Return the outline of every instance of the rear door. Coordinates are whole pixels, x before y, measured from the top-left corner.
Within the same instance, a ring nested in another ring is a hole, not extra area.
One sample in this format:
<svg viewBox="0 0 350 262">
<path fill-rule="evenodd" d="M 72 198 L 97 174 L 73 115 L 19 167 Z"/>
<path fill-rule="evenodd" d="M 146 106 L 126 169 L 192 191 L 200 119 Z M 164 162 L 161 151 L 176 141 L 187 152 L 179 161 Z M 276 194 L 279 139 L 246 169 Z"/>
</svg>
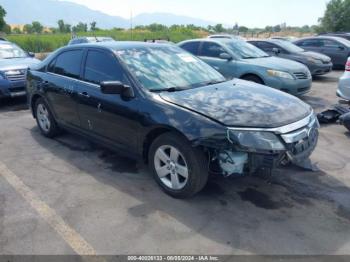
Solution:
<svg viewBox="0 0 350 262">
<path fill-rule="evenodd" d="M 49 65 L 47 69 L 46 79 L 43 79 L 47 96 L 47 97 L 57 119 L 61 123 L 75 127 L 79 127 L 80 123 L 77 108 L 77 84 L 80 79 L 83 54 L 83 49 L 75 49 L 73 50 L 65 51 L 57 56 Z"/>
<path fill-rule="evenodd" d="M 345 65 L 346 62 L 348 57 L 348 51 L 347 47 L 337 41 L 328 39 L 323 39 L 322 53 L 332 58 L 332 60 L 333 64 L 338 65 Z"/>
<path fill-rule="evenodd" d="M 119 81 L 127 85 L 130 85 L 126 75 L 121 65 L 113 53 L 109 51 L 100 49 L 88 49 L 83 69 L 83 78 L 78 87 L 79 97 L 78 110 L 83 130 L 100 138 L 109 140 L 118 146 L 132 151 L 136 146 L 138 130 L 139 128 L 134 118 L 137 114 L 137 99 L 126 100 L 122 96 L 118 95 L 103 94 L 100 89 L 100 83 L 104 81 Z"/>
<path fill-rule="evenodd" d="M 306 39 L 296 43 L 297 45 L 306 50 L 311 51 L 322 53 L 323 53 L 323 43 L 322 39 Z"/>
<path fill-rule="evenodd" d="M 199 57 L 205 62 L 221 73 L 226 79 L 231 79 L 239 76 L 237 75 L 236 62 L 233 60 L 221 59 L 219 54 L 225 53 L 229 53 L 226 49 L 217 43 L 213 42 L 202 42 L 199 53 Z"/>
</svg>

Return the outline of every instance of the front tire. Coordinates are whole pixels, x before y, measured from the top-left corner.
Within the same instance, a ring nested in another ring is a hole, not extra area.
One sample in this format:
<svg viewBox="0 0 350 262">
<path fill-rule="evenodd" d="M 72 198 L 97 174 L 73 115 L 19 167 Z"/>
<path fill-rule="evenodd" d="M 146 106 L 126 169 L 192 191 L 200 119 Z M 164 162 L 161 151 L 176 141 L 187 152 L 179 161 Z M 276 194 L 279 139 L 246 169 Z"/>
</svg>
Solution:
<svg viewBox="0 0 350 262">
<path fill-rule="evenodd" d="M 149 154 L 149 163 L 156 181 L 164 191 L 164 192 L 173 197 L 182 199 L 191 197 L 203 189 L 207 183 L 208 177 L 208 161 L 203 151 L 198 148 L 191 147 L 186 139 L 179 135 L 171 133 L 165 133 L 157 138 L 150 147 Z"/>
<path fill-rule="evenodd" d="M 262 84 L 263 85 L 264 83 L 260 77 L 253 75 L 248 75 L 243 77 L 242 78 L 242 79 L 248 81 L 253 82 L 258 84 Z"/>
<path fill-rule="evenodd" d="M 45 136 L 49 138 L 52 138 L 59 134 L 60 130 L 49 108 L 47 104 L 43 98 L 40 98 L 36 101 L 35 106 L 35 113 L 37 124 L 41 133 Z"/>
</svg>

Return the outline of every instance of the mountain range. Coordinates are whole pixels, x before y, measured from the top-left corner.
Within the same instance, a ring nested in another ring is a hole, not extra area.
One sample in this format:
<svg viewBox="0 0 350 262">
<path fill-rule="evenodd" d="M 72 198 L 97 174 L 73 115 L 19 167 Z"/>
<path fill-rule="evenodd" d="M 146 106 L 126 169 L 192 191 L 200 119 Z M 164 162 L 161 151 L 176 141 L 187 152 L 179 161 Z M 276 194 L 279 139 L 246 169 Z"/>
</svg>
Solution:
<svg viewBox="0 0 350 262">
<path fill-rule="evenodd" d="M 0 4 L 7 12 L 5 19 L 8 24 L 25 24 L 30 23 L 33 21 L 38 21 L 42 24 L 49 27 L 57 26 L 57 21 L 62 19 L 67 23 L 74 25 L 80 22 L 89 23 L 93 21 L 97 21 L 97 27 L 105 29 L 109 29 L 114 27 L 125 28 L 130 28 L 130 20 L 122 17 L 109 15 L 99 11 L 93 10 L 85 6 L 67 1 L 49 0 L 0 0 Z M 217 23 L 200 19 L 167 13 L 143 13 L 133 17 L 133 25 L 147 25 L 153 23 L 158 23 L 166 25 L 181 24 L 192 24 L 205 27 Z"/>
</svg>

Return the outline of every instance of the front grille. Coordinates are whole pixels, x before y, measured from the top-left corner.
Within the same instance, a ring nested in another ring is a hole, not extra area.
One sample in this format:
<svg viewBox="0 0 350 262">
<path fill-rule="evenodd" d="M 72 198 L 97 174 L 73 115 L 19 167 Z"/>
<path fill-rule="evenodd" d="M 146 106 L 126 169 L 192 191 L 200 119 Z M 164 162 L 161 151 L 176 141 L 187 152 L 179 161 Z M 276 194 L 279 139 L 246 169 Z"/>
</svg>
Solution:
<svg viewBox="0 0 350 262">
<path fill-rule="evenodd" d="M 9 71 L 5 72 L 6 77 L 9 81 L 14 82 L 25 81 L 26 79 L 26 70 L 12 70 L 14 71 Z"/>
<path fill-rule="evenodd" d="M 293 74 L 295 75 L 294 76 L 298 79 L 308 79 L 308 74 L 303 72 L 297 72 Z"/>
</svg>

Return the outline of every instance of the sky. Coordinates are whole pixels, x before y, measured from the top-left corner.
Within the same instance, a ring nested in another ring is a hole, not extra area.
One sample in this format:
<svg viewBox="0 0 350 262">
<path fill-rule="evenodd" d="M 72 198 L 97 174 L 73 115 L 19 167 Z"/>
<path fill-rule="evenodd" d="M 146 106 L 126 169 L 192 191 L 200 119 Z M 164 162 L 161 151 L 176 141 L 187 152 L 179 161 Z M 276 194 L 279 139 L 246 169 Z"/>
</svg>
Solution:
<svg viewBox="0 0 350 262">
<path fill-rule="evenodd" d="M 210 21 L 231 25 L 235 24 L 236 22 L 240 25 L 251 27 L 263 27 L 267 25 L 277 25 L 285 22 L 289 25 L 294 26 L 313 25 L 318 23 L 318 18 L 323 16 L 328 0 L 217 0 L 215 1 L 209 0 L 118 0 L 64 0 L 82 4 L 92 9 L 101 11 L 108 14 L 120 16 L 126 18 L 130 18 L 131 9 L 134 16 L 141 13 L 164 12 L 204 19 Z"/>
</svg>

